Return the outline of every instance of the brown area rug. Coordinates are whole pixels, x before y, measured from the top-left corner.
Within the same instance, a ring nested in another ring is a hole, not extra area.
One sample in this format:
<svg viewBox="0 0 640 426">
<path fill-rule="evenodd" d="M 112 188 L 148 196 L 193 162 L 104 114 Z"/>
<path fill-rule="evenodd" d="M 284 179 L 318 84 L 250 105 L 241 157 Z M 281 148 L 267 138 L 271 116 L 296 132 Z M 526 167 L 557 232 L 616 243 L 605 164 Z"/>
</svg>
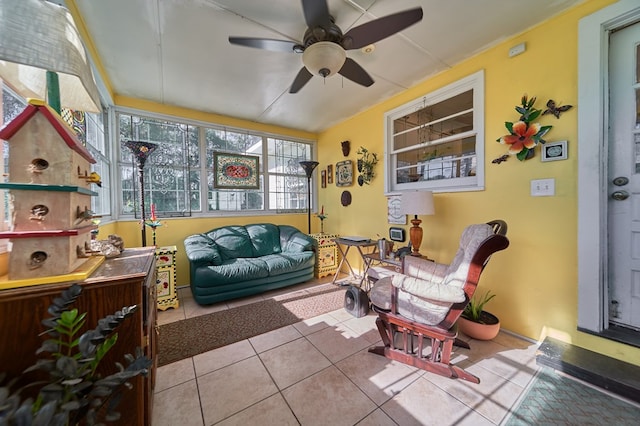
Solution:
<svg viewBox="0 0 640 426">
<path fill-rule="evenodd" d="M 270 299 L 234 308 L 163 325 L 159 327 L 158 346 L 158 365 L 161 366 L 190 357 L 289 325 L 338 309 L 343 307 L 345 289 L 337 288 L 303 295 L 285 297 L 280 300 Z"/>
</svg>

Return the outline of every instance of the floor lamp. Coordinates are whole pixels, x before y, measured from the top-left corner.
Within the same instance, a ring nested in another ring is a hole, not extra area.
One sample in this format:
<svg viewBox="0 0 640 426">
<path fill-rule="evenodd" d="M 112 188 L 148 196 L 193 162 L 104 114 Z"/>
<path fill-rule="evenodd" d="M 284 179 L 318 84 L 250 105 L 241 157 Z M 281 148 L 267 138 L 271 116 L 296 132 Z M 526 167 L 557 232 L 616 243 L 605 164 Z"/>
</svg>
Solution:
<svg viewBox="0 0 640 426">
<path fill-rule="evenodd" d="M 418 215 L 433 215 L 435 212 L 433 200 L 433 193 L 430 191 L 413 191 L 403 193 L 401 197 L 401 213 L 403 214 L 414 215 L 414 219 L 411 220 L 412 226 L 409 231 L 409 235 L 412 248 L 411 256 L 422 256 L 419 252 L 423 236 L 423 230 L 420 226 L 422 221 L 418 219 Z"/>
<path fill-rule="evenodd" d="M 131 150 L 137 162 L 138 170 L 139 185 L 140 189 L 139 194 L 139 204 L 141 215 L 141 225 L 142 247 L 146 246 L 146 224 L 144 188 L 144 167 L 147 159 L 152 152 L 157 148 L 157 144 L 149 142 L 133 141 L 125 141 L 123 144 Z"/>
<path fill-rule="evenodd" d="M 311 193 L 310 189 L 311 177 L 314 170 L 318 165 L 319 163 L 315 161 L 301 161 L 299 163 L 304 170 L 306 174 L 307 180 L 307 201 L 308 223 L 308 233 L 311 234 Z"/>
</svg>

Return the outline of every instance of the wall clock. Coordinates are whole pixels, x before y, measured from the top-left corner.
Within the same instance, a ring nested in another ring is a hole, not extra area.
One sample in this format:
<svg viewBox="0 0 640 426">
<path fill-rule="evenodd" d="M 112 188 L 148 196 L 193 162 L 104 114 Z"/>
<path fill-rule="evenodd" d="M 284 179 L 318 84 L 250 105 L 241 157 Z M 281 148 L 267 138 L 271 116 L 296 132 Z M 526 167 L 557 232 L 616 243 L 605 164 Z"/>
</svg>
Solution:
<svg viewBox="0 0 640 426">
<path fill-rule="evenodd" d="M 336 163 L 336 186 L 340 187 L 351 186 L 353 182 L 353 164 L 351 160 L 347 160 Z"/>
</svg>

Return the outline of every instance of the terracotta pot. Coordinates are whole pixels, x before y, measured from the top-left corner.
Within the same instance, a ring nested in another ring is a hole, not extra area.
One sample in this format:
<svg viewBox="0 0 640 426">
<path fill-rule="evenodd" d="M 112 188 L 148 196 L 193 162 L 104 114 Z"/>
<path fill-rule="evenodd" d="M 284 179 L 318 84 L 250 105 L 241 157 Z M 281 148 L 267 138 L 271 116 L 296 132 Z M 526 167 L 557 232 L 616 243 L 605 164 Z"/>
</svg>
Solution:
<svg viewBox="0 0 640 426">
<path fill-rule="evenodd" d="M 457 322 L 458 330 L 470 337 L 477 340 L 490 340 L 496 337 L 500 329 L 500 323 L 498 318 L 489 312 L 483 311 L 481 313 L 481 320 L 485 322 L 481 323 L 474 322 L 463 317 L 460 317 Z"/>
</svg>

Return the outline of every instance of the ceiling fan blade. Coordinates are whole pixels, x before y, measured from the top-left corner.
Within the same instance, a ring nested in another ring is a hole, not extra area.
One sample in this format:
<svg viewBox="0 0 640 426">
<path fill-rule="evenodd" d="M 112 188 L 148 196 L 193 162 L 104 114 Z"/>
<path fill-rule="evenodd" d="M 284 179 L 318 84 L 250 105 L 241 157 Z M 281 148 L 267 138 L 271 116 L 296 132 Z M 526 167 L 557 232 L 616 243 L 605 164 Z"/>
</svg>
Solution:
<svg viewBox="0 0 640 426">
<path fill-rule="evenodd" d="M 255 48 L 263 49 L 271 51 L 290 53 L 295 52 L 295 47 L 300 45 L 298 43 L 286 40 L 280 40 L 260 38 L 242 37 L 229 37 L 229 42 L 232 44 Z"/>
<path fill-rule="evenodd" d="M 340 74 L 346 78 L 354 82 L 363 86 L 368 87 L 372 85 L 374 81 L 366 71 L 358 64 L 351 58 L 347 58 L 343 66 L 338 72 Z"/>
<path fill-rule="evenodd" d="M 306 67 L 302 67 L 301 69 L 295 78 L 290 88 L 289 93 L 296 93 L 311 79 L 313 75 L 308 71 Z"/>
<path fill-rule="evenodd" d="M 327 28 L 331 25 L 331 19 L 326 0 L 302 0 L 302 7 L 306 23 L 309 28 L 313 28 L 319 26 Z"/>
<path fill-rule="evenodd" d="M 343 37 L 343 46 L 346 50 L 355 49 L 359 49 L 388 37 L 422 20 L 423 16 L 423 12 L 421 7 L 411 9 L 374 20 L 351 29 Z"/>
</svg>

